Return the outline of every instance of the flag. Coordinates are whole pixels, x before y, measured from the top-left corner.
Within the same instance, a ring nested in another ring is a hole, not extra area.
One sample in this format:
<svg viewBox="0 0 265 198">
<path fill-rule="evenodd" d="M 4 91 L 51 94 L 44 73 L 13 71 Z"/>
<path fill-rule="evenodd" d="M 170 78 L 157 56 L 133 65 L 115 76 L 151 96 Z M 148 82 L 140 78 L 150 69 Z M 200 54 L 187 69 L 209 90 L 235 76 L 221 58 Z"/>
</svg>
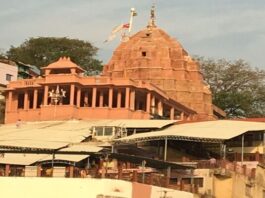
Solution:
<svg viewBox="0 0 265 198">
<path fill-rule="evenodd" d="M 129 28 L 130 26 L 130 24 L 128 22 L 127 24 L 123 24 L 123 28 Z"/>
<path fill-rule="evenodd" d="M 109 35 L 108 39 L 107 39 L 103 42 L 108 42 L 113 40 L 116 36 L 116 33 L 122 30 L 123 28 L 123 24 L 122 24 L 120 25 L 119 25 L 113 28 L 113 30 L 112 30 L 110 35 Z"/>
<path fill-rule="evenodd" d="M 122 29 L 128 29 L 130 26 L 130 24 L 128 23 L 124 24 L 122 24 L 115 27 L 113 29 L 111 32 L 111 33 L 108 38 L 109 39 L 107 39 L 103 42 L 108 42 L 113 40 L 116 36 L 116 33 L 120 32 Z"/>
<path fill-rule="evenodd" d="M 123 24 L 119 25 L 113 28 L 113 29 L 111 33 L 112 34 L 114 34 L 122 30 L 123 26 Z"/>
</svg>

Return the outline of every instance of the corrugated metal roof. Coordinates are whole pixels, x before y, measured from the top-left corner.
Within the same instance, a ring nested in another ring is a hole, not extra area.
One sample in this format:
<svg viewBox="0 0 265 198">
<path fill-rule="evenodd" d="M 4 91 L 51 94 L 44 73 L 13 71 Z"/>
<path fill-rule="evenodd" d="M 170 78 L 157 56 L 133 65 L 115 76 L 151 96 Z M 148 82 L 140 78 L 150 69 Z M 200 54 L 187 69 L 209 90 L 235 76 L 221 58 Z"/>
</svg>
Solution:
<svg viewBox="0 0 265 198">
<path fill-rule="evenodd" d="M 66 148 L 60 149 L 60 151 L 72 151 L 87 152 L 98 152 L 104 149 L 102 148 L 97 146 L 91 145 L 88 144 L 90 143 L 81 143 L 83 144 L 72 145 Z"/>
<path fill-rule="evenodd" d="M 14 153 L 4 153 L 6 154 L 0 156 L 0 164 L 10 164 L 25 165 L 29 165 L 34 163 L 43 161 L 52 160 L 53 156 L 50 154 L 34 154 Z M 81 144 L 70 145 L 69 147 L 58 150 L 61 151 L 67 151 L 71 152 L 72 151 L 83 152 L 87 152 L 92 153 L 101 151 L 103 148 L 93 145 L 88 144 L 90 143 L 79 143 Z M 88 157 L 89 155 L 85 154 L 87 155 L 65 154 L 55 154 L 55 160 L 63 160 L 67 161 L 76 162 L 80 161 Z"/>
<path fill-rule="evenodd" d="M 47 154 L 26 154 L 18 153 L 20 154 L 10 153 L 6 153 L 0 157 L 0 163 L 3 164 L 23 165 L 30 165 L 48 156 Z"/>
<path fill-rule="evenodd" d="M 170 139 L 174 139 L 198 141 L 220 141 L 230 139 L 237 136 L 242 134 L 248 131 L 260 131 L 265 130 L 265 123 L 255 122 L 240 121 L 222 120 L 216 121 L 210 121 L 191 123 L 180 124 L 174 125 L 163 130 L 153 132 L 141 133 L 136 134 L 116 140 L 114 141 L 119 142 L 124 142 L 145 141 L 157 139 L 165 139 L 166 136 Z"/>
<path fill-rule="evenodd" d="M 161 128 L 165 126 L 170 125 L 176 122 L 171 120 L 92 120 L 88 121 L 74 120 L 68 121 L 56 121 L 36 122 L 22 123 L 18 129 L 15 124 L 11 124 L 5 125 L 0 126 L 0 146 L 28 147 L 34 148 L 57 149 L 68 145 L 72 143 L 79 143 L 91 134 L 90 129 L 93 126 L 118 126 L 130 128 Z"/>
<path fill-rule="evenodd" d="M 51 122 L 42 122 L 22 123 L 18 129 L 15 125 L 2 125 L 0 128 L 0 146 L 8 146 L 25 147 L 38 148 L 57 149 L 67 145 L 71 143 L 76 143 L 80 142 L 90 135 L 90 127 L 89 123 L 76 121 L 55 121 Z"/>
<path fill-rule="evenodd" d="M 61 160 L 74 162 L 78 162 L 88 157 L 90 155 L 70 155 L 60 154 L 56 154 L 55 157 L 54 161 L 55 160 Z M 49 161 L 53 159 L 53 156 L 51 155 L 49 155 L 43 158 L 38 160 L 38 162 L 45 161 Z"/>
</svg>

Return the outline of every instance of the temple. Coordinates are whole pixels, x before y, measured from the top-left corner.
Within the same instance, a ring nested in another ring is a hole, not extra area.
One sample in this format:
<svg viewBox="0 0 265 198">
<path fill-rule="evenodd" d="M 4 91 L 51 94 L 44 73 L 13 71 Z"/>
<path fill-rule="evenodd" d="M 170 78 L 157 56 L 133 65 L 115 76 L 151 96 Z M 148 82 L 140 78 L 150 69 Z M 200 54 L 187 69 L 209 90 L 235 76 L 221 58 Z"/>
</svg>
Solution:
<svg viewBox="0 0 265 198">
<path fill-rule="evenodd" d="M 212 95 L 208 85 L 204 81 L 199 66 L 188 54 L 180 44 L 155 25 L 154 16 L 154 12 L 147 27 L 134 35 L 127 41 L 120 44 L 114 52 L 112 57 L 108 64 L 105 65 L 101 76 L 96 76 L 90 77 L 84 76 L 84 70 L 79 66 L 74 63 L 67 57 L 62 57 L 57 61 L 43 68 L 44 75 L 38 78 L 14 81 L 9 84 L 6 91 L 7 102 L 5 123 L 13 123 L 18 120 L 33 121 L 79 119 L 159 119 L 186 120 L 214 120 L 225 116 L 224 112 L 216 107 L 212 103 Z"/>
</svg>

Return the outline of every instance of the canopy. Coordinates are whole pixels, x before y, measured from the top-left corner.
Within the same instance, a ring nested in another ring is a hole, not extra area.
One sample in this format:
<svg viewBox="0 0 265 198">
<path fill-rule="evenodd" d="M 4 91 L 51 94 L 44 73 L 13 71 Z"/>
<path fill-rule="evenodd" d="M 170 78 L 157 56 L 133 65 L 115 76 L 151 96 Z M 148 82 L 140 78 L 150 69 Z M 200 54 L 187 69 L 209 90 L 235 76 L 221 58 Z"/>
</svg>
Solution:
<svg viewBox="0 0 265 198">
<path fill-rule="evenodd" d="M 155 140 L 166 139 L 183 140 L 190 141 L 213 142 L 221 142 L 227 140 L 245 133 L 249 131 L 261 131 L 265 130 L 265 123 L 257 122 L 240 121 L 224 120 L 220 120 L 216 121 L 209 121 L 192 123 L 178 124 L 169 127 L 163 130 L 153 132 L 143 133 L 139 133 L 129 136 L 125 137 L 115 140 L 116 143 L 123 142 L 139 142 Z"/>
<path fill-rule="evenodd" d="M 113 126 L 129 128 L 155 128 L 159 129 L 172 124 L 176 122 L 175 120 L 90 120 L 86 121 L 80 120 L 72 120 L 68 121 L 54 121 L 32 122 L 22 123 L 19 128 L 14 124 L 0 125 L 0 147 L 10 148 L 15 147 L 33 148 L 44 149 L 58 149 L 66 146 L 73 143 L 78 143 L 82 141 L 91 135 L 90 127 L 95 126 Z"/>
</svg>

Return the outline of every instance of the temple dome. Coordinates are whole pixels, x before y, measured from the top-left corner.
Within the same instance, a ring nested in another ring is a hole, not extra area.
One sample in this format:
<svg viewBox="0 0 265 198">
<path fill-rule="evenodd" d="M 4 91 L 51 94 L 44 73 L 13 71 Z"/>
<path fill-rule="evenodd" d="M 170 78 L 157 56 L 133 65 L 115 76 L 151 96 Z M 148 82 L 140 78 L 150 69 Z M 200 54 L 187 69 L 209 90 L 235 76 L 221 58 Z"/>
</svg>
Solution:
<svg viewBox="0 0 265 198">
<path fill-rule="evenodd" d="M 60 57 L 58 61 L 52 63 L 47 66 L 42 68 L 43 71 L 44 69 L 45 75 L 49 74 L 54 71 L 57 71 L 54 73 L 82 73 L 85 71 L 82 68 L 73 62 L 71 61 L 70 57 Z"/>
<path fill-rule="evenodd" d="M 114 52 L 112 58 L 109 62 L 104 69 L 104 74 L 116 75 L 121 76 L 126 76 L 130 77 L 130 70 L 133 68 L 157 68 L 166 69 L 170 68 L 175 69 L 179 69 L 184 67 L 184 62 L 188 54 L 183 48 L 180 43 L 173 39 L 166 33 L 162 29 L 156 28 L 151 29 L 147 28 L 132 36 L 127 42 L 122 42 Z"/>
</svg>

